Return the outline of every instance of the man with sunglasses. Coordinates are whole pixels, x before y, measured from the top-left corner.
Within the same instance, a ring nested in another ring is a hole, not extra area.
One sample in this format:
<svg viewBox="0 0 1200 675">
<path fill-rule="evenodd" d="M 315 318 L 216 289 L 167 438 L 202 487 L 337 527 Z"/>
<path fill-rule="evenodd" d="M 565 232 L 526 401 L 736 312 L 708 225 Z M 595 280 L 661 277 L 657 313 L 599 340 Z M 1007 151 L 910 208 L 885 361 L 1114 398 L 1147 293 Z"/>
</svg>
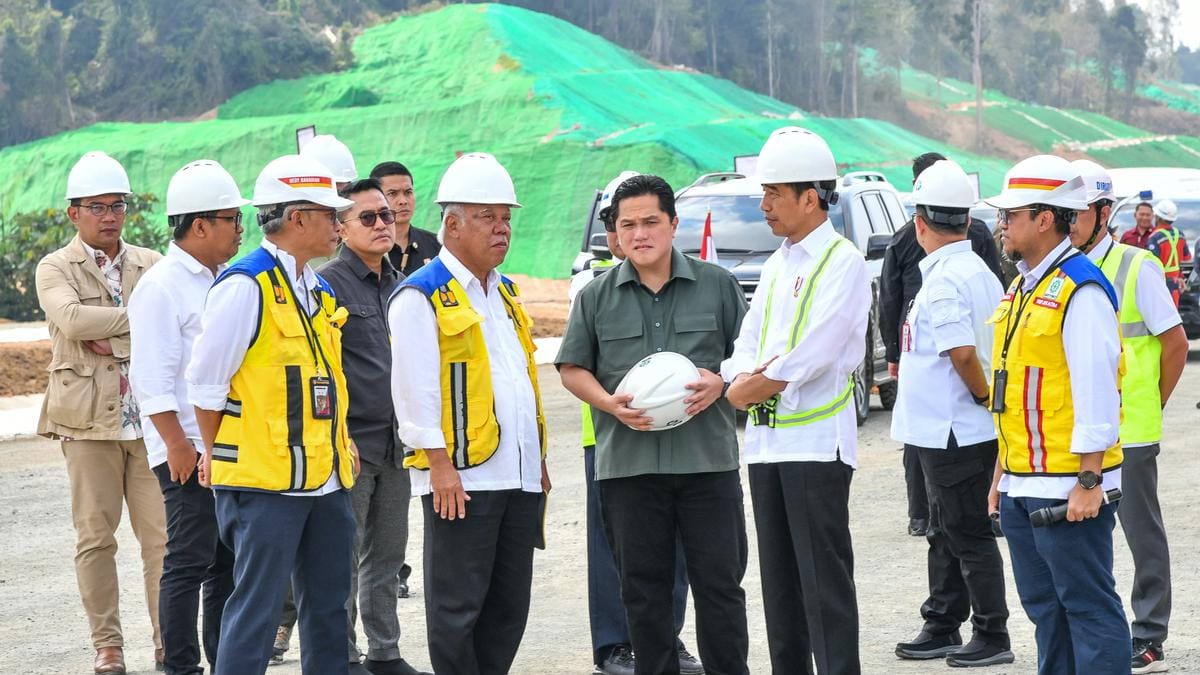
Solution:
<svg viewBox="0 0 1200 675">
<path fill-rule="evenodd" d="M 357 532 L 352 564 L 351 591 L 346 603 L 350 653 L 351 673 L 367 671 L 375 675 L 416 675 L 417 671 L 401 657 L 399 648 L 400 626 L 396 615 L 398 576 L 404 562 L 408 533 L 408 514 L 411 488 L 397 431 L 392 399 L 384 393 L 390 388 L 391 356 L 386 311 L 387 300 L 402 277 L 387 258 L 395 242 L 395 218 L 376 179 L 364 179 L 350 182 L 338 192 L 354 204 L 339 216 L 342 245 L 336 256 L 318 270 L 337 295 L 338 305 L 347 309 L 349 315 L 342 331 L 342 358 L 350 399 L 347 421 L 350 435 L 359 451 L 362 467 L 351 493 Z M 360 666 L 354 628 L 359 607 L 368 646 L 366 663 Z"/>
<path fill-rule="evenodd" d="M 243 229 L 241 208 L 251 202 L 242 198 L 235 181 L 216 161 L 199 160 L 182 167 L 172 178 L 167 188 L 166 209 L 173 236 L 166 257 L 145 274 L 130 299 L 128 313 L 132 343 L 130 381 L 139 404 L 150 467 L 157 477 L 166 506 L 168 540 L 161 581 L 159 604 L 165 668 L 168 675 L 200 674 L 201 646 L 197 639 L 197 622 L 203 588 L 203 655 L 212 668 L 216 661 L 222 610 L 232 588 L 233 551 L 219 541 L 213 493 L 199 483 L 196 469 L 203 446 L 193 407 L 187 401 L 185 374 L 194 340 L 199 333 L 202 310 L 209 287 L 240 246 Z"/>
<path fill-rule="evenodd" d="M 80 595 L 91 628 L 95 673 L 125 673 L 117 573 L 115 532 L 122 518 L 122 501 L 128 506 L 130 522 L 141 549 L 143 580 L 158 662 L 162 661 L 158 606 L 159 584 L 167 536 L 162 493 L 148 463 L 138 405 L 129 384 L 130 340 L 126 302 L 144 274 L 162 257 L 159 253 L 125 243 L 121 237 L 130 189 L 128 177 L 119 162 L 102 152 L 88 152 L 72 168 L 67 179 L 68 216 L 79 232 L 71 242 L 41 259 L 36 270 L 36 289 L 50 332 L 52 352 L 48 387 L 38 425 L 38 434 L 60 441 L 71 489 L 72 516 L 76 532 L 75 569 Z"/>
<path fill-rule="evenodd" d="M 1016 261 L 1020 273 L 988 322 L 994 326 L 991 402 L 999 443 L 999 454 L 988 499 L 989 512 L 998 513 L 1011 556 L 1014 577 L 1022 605 L 1035 626 L 1039 673 L 1128 674 L 1131 657 L 1130 632 L 1113 577 L 1113 538 L 1116 504 L 1108 502 L 1105 492 L 1121 486 L 1120 390 L 1123 367 L 1117 293 L 1100 268 L 1073 246 L 1069 236 L 1079 211 L 1088 209 L 1088 192 L 1078 170 L 1063 158 L 1040 154 L 1017 163 L 1006 175 L 1002 193 L 986 201 L 997 208 L 1004 250 Z M 1042 508 L 1066 505 L 1065 521 L 1035 528 L 1031 515 Z"/>
<path fill-rule="evenodd" d="M 307 265 L 308 261 L 333 254 L 338 240 L 336 213 L 354 204 L 336 194 L 332 173 L 317 161 L 291 154 L 271 161 L 257 177 L 253 200 L 264 236 L 262 245 L 225 270 L 209 290 L 186 376 L 205 450 L 199 470 L 201 484 L 214 487 L 217 519 L 222 541 L 234 551 L 234 588 L 224 608 L 215 675 L 249 675 L 265 673 L 272 651 L 273 638 L 289 580 L 294 580 L 302 642 L 301 665 L 305 673 L 348 675 L 346 601 L 349 594 L 355 520 L 350 495 L 359 461 L 346 427 L 348 397 L 342 363 L 340 330 L 346 319 L 347 309 L 337 306 L 330 286 Z"/>
</svg>

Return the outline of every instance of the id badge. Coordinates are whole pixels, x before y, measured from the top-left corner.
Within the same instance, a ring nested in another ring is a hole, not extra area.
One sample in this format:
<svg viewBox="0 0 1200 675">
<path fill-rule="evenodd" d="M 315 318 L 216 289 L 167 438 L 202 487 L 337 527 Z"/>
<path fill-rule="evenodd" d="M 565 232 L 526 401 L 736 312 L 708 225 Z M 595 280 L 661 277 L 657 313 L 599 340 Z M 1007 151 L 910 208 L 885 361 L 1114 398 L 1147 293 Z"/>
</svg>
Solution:
<svg viewBox="0 0 1200 675">
<path fill-rule="evenodd" d="M 1007 369 L 998 369 L 994 371 L 993 380 L 993 398 L 990 409 L 991 413 L 1001 413 L 1005 412 L 1005 399 L 1008 373 Z"/>
<path fill-rule="evenodd" d="M 310 385 L 313 415 L 314 419 L 332 419 L 333 416 L 331 394 L 331 389 L 332 383 L 329 378 L 321 376 L 317 376 L 310 379 Z"/>
<path fill-rule="evenodd" d="M 908 352 L 912 351 L 912 329 L 909 322 L 905 321 L 902 326 L 902 336 L 901 338 L 902 352 Z"/>
</svg>

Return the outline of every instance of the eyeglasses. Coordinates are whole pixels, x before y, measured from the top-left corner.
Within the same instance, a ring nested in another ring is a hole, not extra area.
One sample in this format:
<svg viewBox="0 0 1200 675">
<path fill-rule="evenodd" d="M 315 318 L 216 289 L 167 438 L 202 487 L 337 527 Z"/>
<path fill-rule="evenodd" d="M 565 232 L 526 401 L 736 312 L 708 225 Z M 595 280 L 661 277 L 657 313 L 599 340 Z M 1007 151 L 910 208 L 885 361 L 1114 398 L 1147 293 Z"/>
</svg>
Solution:
<svg viewBox="0 0 1200 675">
<path fill-rule="evenodd" d="M 341 221 L 345 223 L 355 220 L 359 220 L 364 227 L 370 228 L 374 226 L 377 217 L 385 224 L 393 224 L 395 221 L 395 212 L 389 209 L 382 209 L 377 212 L 364 212 L 353 218 L 348 218 Z"/>
<path fill-rule="evenodd" d="M 1040 212 L 1042 209 L 1030 207 L 1032 208 L 1008 209 L 997 209 L 997 222 L 1007 223 L 1011 214 L 1023 212 Z"/>
<path fill-rule="evenodd" d="M 126 213 L 128 207 L 127 203 L 119 201 L 111 204 L 95 203 L 81 205 L 81 208 L 86 208 L 94 216 L 99 217 L 103 217 L 111 211 L 115 215 L 122 215 Z"/>
<path fill-rule="evenodd" d="M 215 220 L 226 220 L 233 221 L 235 228 L 241 228 L 243 220 L 243 215 L 240 211 L 233 216 L 210 215 L 208 219 Z"/>
</svg>

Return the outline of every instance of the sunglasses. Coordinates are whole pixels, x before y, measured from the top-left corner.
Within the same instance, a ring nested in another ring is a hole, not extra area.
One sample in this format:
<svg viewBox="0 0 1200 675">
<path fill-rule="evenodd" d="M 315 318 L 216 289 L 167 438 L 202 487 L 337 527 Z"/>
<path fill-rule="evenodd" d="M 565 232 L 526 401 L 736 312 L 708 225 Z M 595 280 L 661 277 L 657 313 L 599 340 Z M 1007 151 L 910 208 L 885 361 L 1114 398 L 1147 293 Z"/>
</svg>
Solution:
<svg viewBox="0 0 1200 675">
<path fill-rule="evenodd" d="M 359 220 L 363 226 L 369 228 L 374 226 L 377 218 L 381 220 L 384 224 L 393 224 L 395 221 L 395 212 L 389 209 L 382 209 L 377 212 L 364 212 L 353 218 L 346 218 L 341 222 L 346 223 L 355 220 Z"/>
</svg>

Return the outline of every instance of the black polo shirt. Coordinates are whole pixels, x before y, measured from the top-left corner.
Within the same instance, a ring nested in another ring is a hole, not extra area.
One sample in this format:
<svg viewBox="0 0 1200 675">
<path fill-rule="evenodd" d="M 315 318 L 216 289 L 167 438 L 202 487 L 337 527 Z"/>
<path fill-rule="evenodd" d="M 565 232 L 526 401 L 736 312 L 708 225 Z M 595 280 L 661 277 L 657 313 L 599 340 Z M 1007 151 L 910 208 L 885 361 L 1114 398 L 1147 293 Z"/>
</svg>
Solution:
<svg viewBox="0 0 1200 675">
<path fill-rule="evenodd" d="M 393 267 L 406 277 L 411 275 L 426 263 L 435 258 L 441 250 L 441 246 L 435 234 L 425 230 L 410 226 L 407 247 L 401 248 L 398 244 L 389 252 L 388 257 Z"/>
<path fill-rule="evenodd" d="M 382 261 L 381 274 L 377 275 L 352 251 L 343 244 L 334 258 L 319 268 L 318 272 L 333 288 L 338 305 L 347 308 L 350 317 L 342 328 L 342 364 L 347 383 L 350 402 L 347 418 L 348 430 L 359 451 L 361 460 L 377 465 L 402 465 L 403 453 L 396 450 L 400 447 L 390 390 L 391 354 L 386 312 L 386 304 L 393 290 L 403 276 L 397 273 L 386 256 Z"/>
</svg>

